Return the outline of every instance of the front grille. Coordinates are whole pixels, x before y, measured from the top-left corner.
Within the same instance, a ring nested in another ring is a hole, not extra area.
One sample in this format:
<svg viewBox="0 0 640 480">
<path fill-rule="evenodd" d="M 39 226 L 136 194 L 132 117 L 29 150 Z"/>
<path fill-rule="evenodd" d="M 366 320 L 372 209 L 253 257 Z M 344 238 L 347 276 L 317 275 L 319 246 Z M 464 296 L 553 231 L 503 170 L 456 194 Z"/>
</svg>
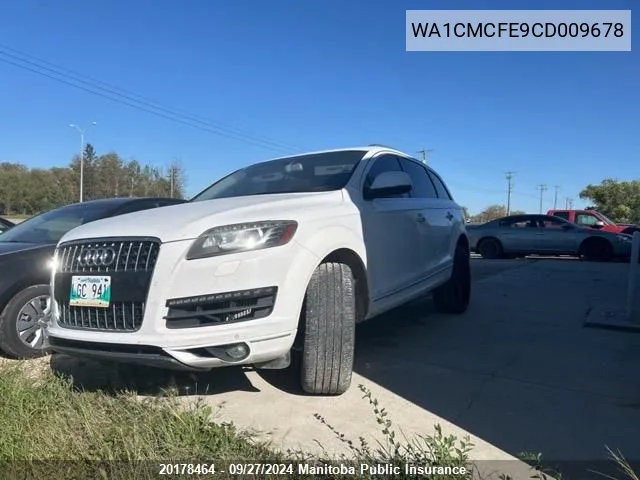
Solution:
<svg viewBox="0 0 640 480">
<path fill-rule="evenodd" d="M 59 304 L 60 312 L 59 323 L 62 327 L 87 330 L 91 330 L 115 332 L 135 332 L 141 328 L 145 307 L 145 302 L 120 302 L 114 303 L 108 308 L 70 306 L 67 302 Z"/>
<path fill-rule="evenodd" d="M 63 244 L 58 250 L 58 271 L 62 273 L 82 273 L 133 272 L 146 272 L 153 271 L 160 249 L 160 244 L 159 240 L 143 239 L 119 240 L 104 239 L 102 240 L 76 241 Z"/>
<path fill-rule="evenodd" d="M 59 306 L 60 313 L 58 322 L 62 327 L 75 329 L 116 332 L 135 332 L 141 328 L 144 315 L 148 291 L 159 254 L 161 242 L 157 238 L 147 237 L 126 237 L 122 238 L 106 238 L 79 240 L 63 243 L 57 250 L 58 263 L 55 278 L 55 299 Z M 70 305 L 69 294 L 72 283 L 72 278 L 77 275 L 107 275 L 111 277 L 111 302 L 107 308 Z"/>
</svg>

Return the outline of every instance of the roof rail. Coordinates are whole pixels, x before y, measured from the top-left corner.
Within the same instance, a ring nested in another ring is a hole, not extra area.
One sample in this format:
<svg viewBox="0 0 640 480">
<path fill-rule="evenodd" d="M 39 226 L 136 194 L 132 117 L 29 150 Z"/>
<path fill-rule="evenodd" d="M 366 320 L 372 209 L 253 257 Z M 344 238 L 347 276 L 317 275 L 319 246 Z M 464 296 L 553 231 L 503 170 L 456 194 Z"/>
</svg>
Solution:
<svg viewBox="0 0 640 480">
<path fill-rule="evenodd" d="M 395 150 L 398 150 L 395 148 L 387 145 L 381 144 L 370 144 L 367 146 L 374 147 L 380 147 L 387 148 Z"/>
</svg>

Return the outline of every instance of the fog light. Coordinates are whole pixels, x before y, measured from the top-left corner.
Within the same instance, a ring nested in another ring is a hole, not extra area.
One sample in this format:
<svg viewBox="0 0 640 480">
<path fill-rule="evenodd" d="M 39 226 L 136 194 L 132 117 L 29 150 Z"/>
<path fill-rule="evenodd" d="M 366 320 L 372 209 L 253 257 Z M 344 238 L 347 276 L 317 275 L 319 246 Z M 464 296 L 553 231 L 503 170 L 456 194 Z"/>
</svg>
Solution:
<svg viewBox="0 0 640 480">
<path fill-rule="evenodd" d="M 225 353 L 231 358 L 235 360 L 239 360 L 243 359 L 248 356 L 249 350 L 247 344 L 239 344 L 231 345 L 225 348 Z"/>
</svg>

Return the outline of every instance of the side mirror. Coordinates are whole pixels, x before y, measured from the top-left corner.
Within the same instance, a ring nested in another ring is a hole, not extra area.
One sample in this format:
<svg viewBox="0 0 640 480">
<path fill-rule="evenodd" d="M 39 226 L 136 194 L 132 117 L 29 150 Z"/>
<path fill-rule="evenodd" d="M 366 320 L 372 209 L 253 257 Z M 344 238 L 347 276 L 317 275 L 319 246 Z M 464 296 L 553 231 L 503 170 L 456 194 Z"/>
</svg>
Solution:
<svg viewBox="0 0 640 480">
<path fill-rule="evenodd" d="M 605 225 L 606 224 L 602 221 L 598 221 L 593 224 L 594 229 L 595 228 L 603 228 Z"/>
<path fill-rule="evenodd" d="M 383 172 L 376 177 L 370 187 L 365 192 L 365 198 L 367 199 L 382 198 L 395 195 L 400 195 L 411 192 L 412 187 L 412 183 L 408 174 L 400 171 L 391 171 L 389 172 Z"/>
</svg>

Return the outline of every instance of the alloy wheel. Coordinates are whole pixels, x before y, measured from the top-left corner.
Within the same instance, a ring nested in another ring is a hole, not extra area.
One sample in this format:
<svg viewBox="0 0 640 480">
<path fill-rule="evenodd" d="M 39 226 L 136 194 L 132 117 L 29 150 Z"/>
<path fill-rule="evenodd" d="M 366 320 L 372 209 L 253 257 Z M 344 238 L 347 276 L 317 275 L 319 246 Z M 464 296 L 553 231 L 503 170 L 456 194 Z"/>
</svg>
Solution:
<svg viewBox="0 0 640 480">
<path fill-rule="evenodd" d="M 44 341 L 44 328 L 50 307 L 50 295 L 42 295 L 34 298 L 27 302 L 20 310 L 18 314 L 16 328 L 18 336 L 22 343 L 31 348 L 36 349 L 42 349 Z"/>
</svg>

